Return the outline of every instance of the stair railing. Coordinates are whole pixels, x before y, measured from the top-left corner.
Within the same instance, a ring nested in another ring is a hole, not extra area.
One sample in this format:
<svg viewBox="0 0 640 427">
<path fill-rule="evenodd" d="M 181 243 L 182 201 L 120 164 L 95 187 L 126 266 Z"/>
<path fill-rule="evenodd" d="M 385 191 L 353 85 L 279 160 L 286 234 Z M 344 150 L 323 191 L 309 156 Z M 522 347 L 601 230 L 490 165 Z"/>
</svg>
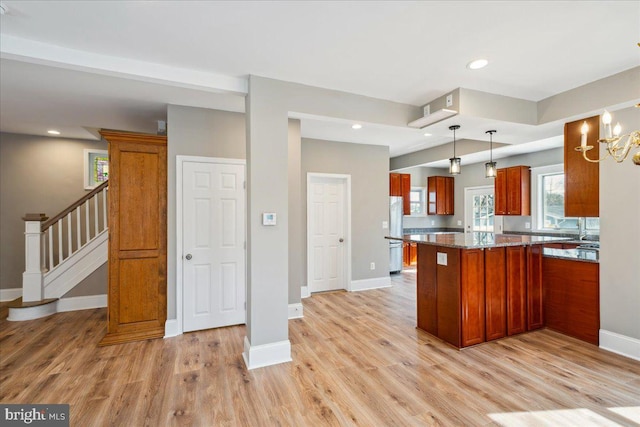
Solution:
<svg viewBox="0 0 640 427">
<path fill-rule="evenodd" d="M 108 228 L 107 220 L 108 186 L 107 180 L 50 219 L 43 214 L 28 214 L 23 218 L 26 224 L 25 235 L 25 272 L 23 276 L 23 301 L 37 301 L 42 299 L 43 293 L 43 282 L 42 278 L 45 273 L 54 269 L 89 243 Z"/>
</svg>

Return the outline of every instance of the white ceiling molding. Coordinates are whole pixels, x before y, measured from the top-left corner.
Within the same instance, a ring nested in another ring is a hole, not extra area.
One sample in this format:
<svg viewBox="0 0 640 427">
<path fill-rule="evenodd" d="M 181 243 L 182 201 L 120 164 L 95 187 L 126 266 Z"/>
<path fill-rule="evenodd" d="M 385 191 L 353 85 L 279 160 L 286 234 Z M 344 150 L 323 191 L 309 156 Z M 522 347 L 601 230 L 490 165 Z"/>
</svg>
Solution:
<svg viewBox="0 0 640 427">
<path fill-rule="evenodd" d="M 231 93 L 242 95 L 248 94 L 248 84 L 246 78 L 234 77 L 188 69 L 99 54 L 67 48 L 3 34 L 0 40 L 0 58 L 21 61 L 105 75 L 125 78 L 186 88 L 219 93 Z"/>
</svg>

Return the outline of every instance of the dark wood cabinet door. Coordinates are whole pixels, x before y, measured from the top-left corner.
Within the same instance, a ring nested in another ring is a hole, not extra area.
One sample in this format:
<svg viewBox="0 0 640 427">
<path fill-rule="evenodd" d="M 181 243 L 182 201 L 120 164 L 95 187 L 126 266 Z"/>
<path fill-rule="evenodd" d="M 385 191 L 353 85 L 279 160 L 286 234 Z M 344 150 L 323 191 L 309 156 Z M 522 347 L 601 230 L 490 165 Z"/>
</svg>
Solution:
<svg viewBox="0 0 640 427">
<path fill-rule="evenodd" d="M 445 177 L 444 203 L 444 214 L 449 215 L 454 215 L 454 177 Z"/>
<path fill-rule="evenodd" d="M 101 131 L 101 135 L 109 142 L 110 171 L 109 182 L 109 267 L 108 290 L 108 317 L 107 334 L 99 345 L 105 345 L 147 339 L 163 337 L 166 319 L 167 261 L 167 158 L 166 137 L 113 131 Z"/>
<path fill-rule="evenodd" d="M 411 215 L 410 202 L 411 180 L 411 174 L 400 174 L 401 188 L 401 194 L 403 198 L 403 211 L 404 215 Z"/>
<path fill-rule="evenodd" d="M 486 323 L 486 340 L 488 341 L 504 337 L 506 336 L 506 327 L 507 323 L 506 310 L 506 267 L 505 248 L 503 247 L 485 249 L 485 289 Z"/>
<path fill-rule="evenodd" d="M 524 247 L 520 246 L 506 247 L 507 308 L 507 335 L 512 335 L 524 332 L 526 331 L 526 260 Z"/>
<path fill-rule="evenodd" d="M 437 336 L 442 339 L 459 348 L 461 347 L 461 309 L 460 296 L 461 270 L 460 266 L 461 260 L 461 249 L 437 246 L 437 253 L 446 254 L 447 261 L 447 265 L 436 264 L 437 294 Z M 438 258 L 434 257 L 434 261 Z"/>
<path fill-rule="evenodd" d="M 580 146 L 581 140 L 581 125 L 586 121 L 589 127 L 589 132 L 587 138 L 587 144 L 595 148 L 588 152 L 589 158 L 598 158 L 599 144 L 597 140 L 599 135 L 599 115 L 564 124 L 564 163 L 565 183 L 564 214 L 568 217 L 599 217 L 599 163 L 586 162 L 581 152 L 575 151 L 575 147 Z"/>
<path fill-rule="evenodd" d="M 543 281 L 542 283 L 542 245 L 533 245 L 526 248 L 527 258 L 527 330 L 534 330 L 544 327 Z"/>
<path fill-rule="evenodd" d="M 460 289 L 461 293 L 460 297 L 461 305 L 461 346 L 464 347 L 481 343 L 485 341 L 485 280 L 484 251 L 481 249 L 466 249 L 461 251 L 461 284 Z"/>
<path fill-rule="evenodd" d="M 498 169 L 495 180 L 494 196 L 495 210 L 495 215 L 507 215 L 507 192 L 506 169 Z"/>
<path fill-rule="evenodd" d="M 390 173 L 389 178 L 390 188 L 389 192 L 390 196 L 402 196 L 402 192 L 401 179 L 400 174 L 396 173 Z"/>
<path fill-rule="evenodd" d="M 454 215 L 454 177 L 436 176 L 429 176 L 427 184 L 427 213 L 430 215 Z"/>
<path fill-rule="evenodd" d="M 437 337 L 438 335 L 437 296 L 436 267 L 436 256 L 437 250 L 435 246 L 420 244 L 417 248 L 417 327 Z"/>
</svg>

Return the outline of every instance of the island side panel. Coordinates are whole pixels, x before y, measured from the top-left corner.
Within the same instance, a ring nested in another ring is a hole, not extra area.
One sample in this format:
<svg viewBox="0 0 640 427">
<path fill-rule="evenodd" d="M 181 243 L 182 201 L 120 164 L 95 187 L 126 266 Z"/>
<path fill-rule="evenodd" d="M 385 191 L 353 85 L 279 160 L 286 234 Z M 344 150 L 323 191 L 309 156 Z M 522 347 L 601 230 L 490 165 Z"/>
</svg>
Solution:
<svg viewBox="0 0 640 427">
<path fill-rule="evenodd" d="M 506 311 L 506 257 L 504 247 L 485 249 L 485 276 L 486 340 L 488 341 L 506 337 L 507 316 Z"/>
<path fill-rule="evenodd" d="M 438 336 L 437 301 L 436 264 L 436 254 L 437 250 L 435 246 L 421 244 L 417 244 L 417 327 L 435 336 Z"/>
<path fill-rule="evenodd" d="M 447 342 L 459 348 L 461 347 L 461 323 L 460 290 L 460 274 L 461 270 L 460 265 L 460 249 L 447 247 L 437 246 L 438 256 L 444 259 L 446 255 L 446 263 L 441 262 L 437 263 L 436 273 L 437 289 L 437 336 Z"/>
<path fill-rule="evenodd" d="M 544 327 L 544 305 L 543 292 L 542 269 L 542 245 L 533 245 L 526 248 L 527 258 L 527 330 L 534 330 Z"/>
<path fill-rule="evenodd" d="M 484 253 L 484 249 L 470 249 L 461 251 L 461 323 L 461 346 L 465 347 L 485 342 L 485 276 Z"/>
</svg>

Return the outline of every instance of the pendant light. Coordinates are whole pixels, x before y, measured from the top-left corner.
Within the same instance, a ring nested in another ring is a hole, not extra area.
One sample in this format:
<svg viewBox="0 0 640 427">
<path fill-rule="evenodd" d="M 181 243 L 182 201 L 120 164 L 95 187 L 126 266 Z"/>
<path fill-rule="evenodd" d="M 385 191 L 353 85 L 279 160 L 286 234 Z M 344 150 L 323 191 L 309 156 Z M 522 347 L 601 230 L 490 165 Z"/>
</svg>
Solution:
<svg viewBox="0 0 640 427">
<path fill-rule="evenodd" d="M 450 161 L 449 173 L 453 175 L 460 174 L 461 170 L 461 160 L 458 156 L 457 158 L 455 152 L 455 147 L 456 139 L 455 134 L 456 130 L 460 128 L 460 125 L 453 125 L 448 128 L 453 131 L 453 157 L 449 159 Z"/>
<path fill-rule="evenodd" d="M 485 164 L 485 177 L 488 178 L 495 178 L 497 173 L 497 163 L 493 161 L 492 156 L 492 134 L 498 132 L 495 130 L 489 130 L 484 133 L 486 133 L 490 134 L 490 162 L 486 163 Z"/>
</svg>

